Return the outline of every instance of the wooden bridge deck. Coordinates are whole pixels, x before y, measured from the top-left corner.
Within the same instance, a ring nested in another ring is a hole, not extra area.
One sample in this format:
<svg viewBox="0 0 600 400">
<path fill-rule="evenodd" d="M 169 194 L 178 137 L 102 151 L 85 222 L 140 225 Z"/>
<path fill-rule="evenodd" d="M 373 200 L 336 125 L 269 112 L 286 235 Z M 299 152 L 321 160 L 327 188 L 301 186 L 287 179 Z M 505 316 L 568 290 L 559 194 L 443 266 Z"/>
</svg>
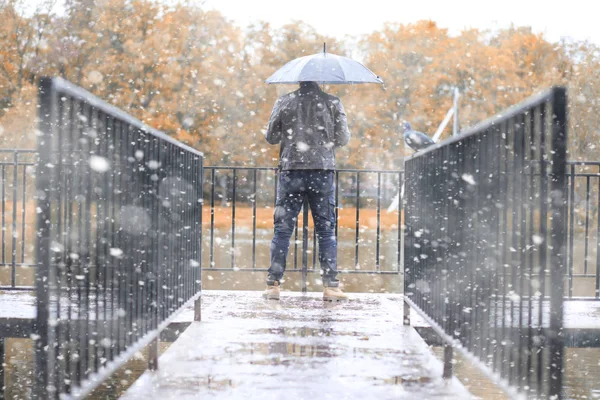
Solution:
<svg viewBox="0 0 600 400">
<path fill-rule="evenodd" d="M 258 292 L 213 291 L 203 294 L 203 321 L 193 323 L 160 358 L 158 372 L 146 371 L 124 395 L 121 399 L 204 399 L 208 398 L 281 399 L 333 399 L 376 398 L 381 399 L 418 398 L 468 398 L 469 394 L 456 378 L 447 382 L 442 379 L 442 365 L 415 330 L 402 324 L 402 297 L 397 295 L 369 294 L 354 294 L 351 302 L 334 304 L 323 302 L 317 292 L 304 296 L 297 293 L 284 293 L 280 302 L 263 300 Z"/>
</svg>

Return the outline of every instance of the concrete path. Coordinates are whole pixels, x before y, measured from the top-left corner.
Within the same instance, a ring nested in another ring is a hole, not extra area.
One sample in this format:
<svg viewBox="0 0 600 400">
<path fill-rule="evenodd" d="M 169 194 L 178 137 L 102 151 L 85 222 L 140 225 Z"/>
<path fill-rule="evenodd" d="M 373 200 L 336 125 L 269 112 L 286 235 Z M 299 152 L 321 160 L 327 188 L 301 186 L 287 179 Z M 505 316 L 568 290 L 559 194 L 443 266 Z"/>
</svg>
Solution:
<svg viewBox="0 0 600 400">
<path fill-rule="evenodd" d="M 351 302 L 338 304 L 324 303 L 319 292 L 303 296 L 296 293 L 283 293 L 280 302 L 263 300 L 258 292 L 213 291 L 203 294 L 203 322 L 192 323 L 180 337 L 160 358 L 158 372 L 146 371 L 121 398 L 126 400 L 171 399 L 371 399 L 459 399 L 471 397 L 458 380 L 445 381 L 441 378 L 442 366 L 415 330 L 402 324 L 402 297 L 398 295 L 372 294 L 353 294 Z"/>
</svg>

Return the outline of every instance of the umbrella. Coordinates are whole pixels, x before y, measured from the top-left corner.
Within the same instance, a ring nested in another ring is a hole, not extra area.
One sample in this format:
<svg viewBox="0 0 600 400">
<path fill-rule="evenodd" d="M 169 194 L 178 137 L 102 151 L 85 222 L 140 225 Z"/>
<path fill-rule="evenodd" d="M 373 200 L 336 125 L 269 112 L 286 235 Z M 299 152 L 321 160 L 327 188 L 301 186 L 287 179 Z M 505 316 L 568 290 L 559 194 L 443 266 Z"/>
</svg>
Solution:
<svg viewBox="0 0 600 400">
<path fill-rule="evenodd" d="M 349 58 L 329 53 L 326 50 L 326 44 L 324 44 L 322 53 L 315 54 L 298 58 L 291 61 L 286 64 L 264 82 L 271 84 L 293 84 L 305 81 L 312 81 L 322 84 L 345 84 L 376 83 L 383 84 L 383 80 L 363 65 L 356 61 Z"/>
</svg>

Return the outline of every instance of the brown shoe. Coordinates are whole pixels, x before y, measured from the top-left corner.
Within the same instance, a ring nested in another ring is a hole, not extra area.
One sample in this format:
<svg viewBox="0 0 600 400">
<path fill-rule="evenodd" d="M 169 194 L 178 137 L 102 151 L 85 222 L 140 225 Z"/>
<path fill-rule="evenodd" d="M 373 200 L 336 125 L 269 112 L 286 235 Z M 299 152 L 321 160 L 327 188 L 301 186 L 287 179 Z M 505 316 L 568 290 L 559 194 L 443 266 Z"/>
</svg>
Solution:
<svg viewBox="0 0 600 400">
<path fill-rule="evenodd" d="M 338 287 L 326 287 L 324 288 L 323 299 L 325 301 L 329 301 L 333 302 L 340 301 L 347 301 L 350 297 L 345 293 Z"/>
<path fill-rule="evenodd" d="M 272 285 L 267 285 L 267 287 L 264 293 L 263 294 L 263 298 L 267 299 L 268 300 L 279 300 L 280 298 L 280 291 L 279 282 L 274 282 L 274 284 Z"/>
</svg>

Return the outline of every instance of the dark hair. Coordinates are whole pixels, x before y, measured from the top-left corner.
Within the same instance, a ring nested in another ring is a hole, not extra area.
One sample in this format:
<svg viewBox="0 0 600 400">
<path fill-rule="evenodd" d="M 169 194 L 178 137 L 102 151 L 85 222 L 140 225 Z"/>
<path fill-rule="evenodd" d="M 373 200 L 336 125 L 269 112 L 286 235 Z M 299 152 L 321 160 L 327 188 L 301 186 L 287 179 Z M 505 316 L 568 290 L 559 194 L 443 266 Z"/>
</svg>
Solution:
<svg viewBox="0 0 600 400">
<path fill-rule="evenodd" d="M 313 81 L 303 81 L 299 82 L 300 87 L 307 87 L 314 86 L 318 86 L 317 82 Z"/>
</svg>

